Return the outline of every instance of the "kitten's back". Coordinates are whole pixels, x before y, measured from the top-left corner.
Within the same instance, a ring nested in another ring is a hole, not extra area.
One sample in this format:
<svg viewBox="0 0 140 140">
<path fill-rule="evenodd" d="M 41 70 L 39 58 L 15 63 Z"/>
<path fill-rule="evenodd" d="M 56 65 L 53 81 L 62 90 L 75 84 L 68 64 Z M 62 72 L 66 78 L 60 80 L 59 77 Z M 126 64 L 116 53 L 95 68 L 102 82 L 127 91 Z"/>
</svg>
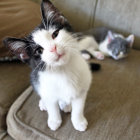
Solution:
<svg viewBox="0 0 140 140">
<path fill-rule="evenodd" d="M 109 29 L 105 27 L 96 27 L 98 28 L 93 28 L 89 30 L 84 32 L 85 35 L 89 35 L 94 36 L 95 40 L 99 43 L 103 42 L 105 39 L 108 33 Z"/>
</svg>

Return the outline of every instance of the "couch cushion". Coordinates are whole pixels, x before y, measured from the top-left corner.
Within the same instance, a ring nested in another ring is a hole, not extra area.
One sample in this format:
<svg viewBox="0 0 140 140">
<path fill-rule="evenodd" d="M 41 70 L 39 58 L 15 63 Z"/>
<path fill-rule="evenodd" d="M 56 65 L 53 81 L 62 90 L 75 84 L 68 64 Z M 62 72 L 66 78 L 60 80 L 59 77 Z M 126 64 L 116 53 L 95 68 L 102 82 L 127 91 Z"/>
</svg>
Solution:
<svg viewBox="0 0 140 140">
<path fill-rule="evenodd" d="M 0 60 L 6 60 L 9 58 L 5 56 L 13 57 L 12 56 L 12 54 L 3 46 L 2 41 L 6 36 L 20 37 L 24 37 L 26 35 L 32 30 L 33 30 L 35 26 L 37 26 L 40 22 L 40 6 L 34 2 L 33 2 L 29 0 L 0 0 Z M 6 59 L 1 59 L 4 58 Z M 10 58 L 9 59 L 10 61 Z"/>
<path fill-rule="evenodd" d="M 75 29 L 79 31 L 86 29 L 87 29 L 93 26 L 94 16 L 94 11 L 96 6 L 96 2 L 97 0 L 68 0 L 55 0 L 54 2 L 52 1 L 54 4 L 66 17 Z"/>
<path fill-rule="evenodd" d="M 6 115 L 11 105 L 15 100 L 29 84 L 29 68 L 25 64 L 21 64 L 21 63 L 16 62 L 14 63 L 0 63 L 0 130 L 5 128 L 6 124 Z"/>
<path fill-rule="evenodd" d="M 14 139 L 9 136 L 11 135 L 8 135 L 6 131 L 0 131 L 0 140 L 12 140 Z"/>
<path fill-rule="evenodd" d="M 10 109 L 7 120 L 8 132 L 13 138 L 23 140 L 33 140 L 37 139 L 42 140 L 48 139 L 70 140 L 131 140 L 138 140 L 140 137 L 139 133 L 140 131 L 140 76 L 140 62 L 139 64 L 140 56 L 140 51 L 133 50 L 128 58 L 117 61 L 110 59 L 112 58 L 101 61 L 95 60 L 101 63 L 102 67 L 101 71 L 95 72 L 93 80 L 88 96 L 86 103 L 85 111 L 85 115 L 89 123 L 87 131 L 82 133 L 75 130 L 72 125 L 70 117 L 70 114 L 66 114 L 62 113 L 63 123 L 61 127 L 55 132 L 51 131 L 47 126 L 47 112 L 41 112 L 38 107 L 39 97 L 33 92 L 31 87 L 28 88 L 15 102 Z"/>
<path fill-rule="evenodd" d="M 127 35 L 131 33 L 132 33 L 136 36 L 134 46 L 135 48 L 139 48 L 140 50 L 140 29 L 139 31 L 140 25 L 140 17 L 139 19 L 140 11 L 140 1 L 138 0 L 133 0 L 133 3 L 132 0 L 98 0 L 96 8 L 95 17 L 95 21 L 94 25 L 95 27 L 100 26 L 106 26 L 111 28 L 117 31 L 122 32 L 122 33 Z"/>
</svg>

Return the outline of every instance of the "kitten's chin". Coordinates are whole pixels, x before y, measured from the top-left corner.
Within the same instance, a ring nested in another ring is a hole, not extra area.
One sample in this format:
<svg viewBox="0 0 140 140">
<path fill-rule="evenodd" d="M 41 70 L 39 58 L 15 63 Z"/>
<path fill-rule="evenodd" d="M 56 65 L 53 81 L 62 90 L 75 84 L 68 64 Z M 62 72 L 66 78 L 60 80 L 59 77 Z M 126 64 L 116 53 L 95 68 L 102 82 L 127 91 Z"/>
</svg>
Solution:
<svg viewBox="0 0 140 140">
<path fill-rule="evenodd" d="M 48 62 L 46 62 L 49 67 L 50 65 L 51 69 L 52 67 L 57 68 L 55 67 L 65 66 L 69 61 L 69 56 L 65 55 L 61 56 L 63 57 L 57 58 Z"/>
</svg>

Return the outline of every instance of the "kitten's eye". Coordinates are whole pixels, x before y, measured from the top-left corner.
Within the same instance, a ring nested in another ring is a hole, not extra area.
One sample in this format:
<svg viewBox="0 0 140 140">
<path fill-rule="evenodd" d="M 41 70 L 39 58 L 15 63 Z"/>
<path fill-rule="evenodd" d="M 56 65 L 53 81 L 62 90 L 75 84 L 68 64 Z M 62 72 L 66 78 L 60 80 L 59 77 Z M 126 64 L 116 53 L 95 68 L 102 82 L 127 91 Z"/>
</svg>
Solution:
<svg viewBox="0 0 140 140">
<path fill-rule="evenodd" d="M 38 47 L 35 51 L 35 55 L 39 55 L 42 54 L 43 50 L 43 48 L 42 47 Z"/>
<path fill-rule="evenodd" d="M 57 30 L 53 32 L 52 37 L 54 39 L 58 36 L 59 32 L 59 30 Z"/>
</svg>

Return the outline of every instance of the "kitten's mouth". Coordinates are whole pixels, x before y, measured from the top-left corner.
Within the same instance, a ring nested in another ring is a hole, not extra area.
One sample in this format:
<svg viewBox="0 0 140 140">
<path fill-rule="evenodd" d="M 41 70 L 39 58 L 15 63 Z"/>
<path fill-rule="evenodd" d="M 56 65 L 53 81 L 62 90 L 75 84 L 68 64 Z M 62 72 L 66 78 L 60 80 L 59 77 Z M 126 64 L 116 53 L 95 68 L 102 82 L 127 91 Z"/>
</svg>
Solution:
<svg viewBox="0 0 140 140">
<path fill-rule="evenodd" d="M 57 54 L 58 58 L 55 60 L 58 61 L 66 54 L 64 53 L 60 54 Z"/>
</svg>

